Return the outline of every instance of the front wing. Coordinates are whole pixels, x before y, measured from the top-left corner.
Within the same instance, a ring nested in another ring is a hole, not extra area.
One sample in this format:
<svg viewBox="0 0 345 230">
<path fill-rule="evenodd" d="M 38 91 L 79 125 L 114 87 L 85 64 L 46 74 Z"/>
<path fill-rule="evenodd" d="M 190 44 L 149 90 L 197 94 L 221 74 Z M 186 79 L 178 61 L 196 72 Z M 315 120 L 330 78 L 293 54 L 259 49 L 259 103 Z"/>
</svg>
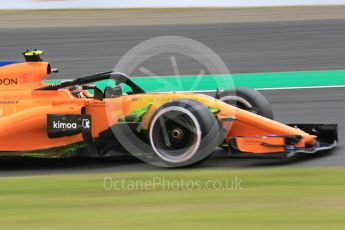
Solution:
<svg viewBox="0 0 345 230">
<path fill-rule="evenodd" d="M 232 137 L 227 140 L 227 147 L 231 154 L 235 156 L 257 156 L 268 157 L 270 156 L 275 157 L 279 156 L 288 157 L 305 154 L 311 154 L 332 149 L 338 144 L 338 129 L 336 124 L 289 124 L 289 126 L 302 130 L 317 137 L 316 141 L 314 145 L 306 146 L 303 142 L 302 137 L 297 135 L 293 136 L 279 136 L 275 135 L 269 136 L 240 137 Z"/>
</svg>

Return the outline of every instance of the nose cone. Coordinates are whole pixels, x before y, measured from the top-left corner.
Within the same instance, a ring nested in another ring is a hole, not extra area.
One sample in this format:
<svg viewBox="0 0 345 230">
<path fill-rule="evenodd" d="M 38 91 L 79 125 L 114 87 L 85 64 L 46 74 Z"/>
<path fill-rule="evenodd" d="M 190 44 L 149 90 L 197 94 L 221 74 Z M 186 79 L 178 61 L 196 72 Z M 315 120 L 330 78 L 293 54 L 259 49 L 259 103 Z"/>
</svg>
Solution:
<svg viewBox="0 0 345 230">
<path fill-rule="evenodd" d="M 313 135 L 308 135 L 310 134 L 307 135 L 306 134 L 303 138 L 306 144 L 310 145 L 314 145 L 315 144 L 317 140 L 317 136 Z"/>
</svg>

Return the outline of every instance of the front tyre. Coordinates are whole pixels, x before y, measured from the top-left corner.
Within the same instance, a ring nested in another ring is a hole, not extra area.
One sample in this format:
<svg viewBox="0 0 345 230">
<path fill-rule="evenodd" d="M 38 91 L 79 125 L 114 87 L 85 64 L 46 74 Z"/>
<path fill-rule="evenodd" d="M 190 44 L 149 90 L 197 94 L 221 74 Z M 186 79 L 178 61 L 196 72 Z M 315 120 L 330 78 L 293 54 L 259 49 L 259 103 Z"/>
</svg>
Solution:
<svg viewBox="0 0 345 230">
<path fill-rule="evenodd" d="M 217 146 L 222 142 L 224 137 L 221 133 L 218 123 L 215 117 L 211 112 L 208 107 L 196 101 L 182 99 L 184 100 L 178 100 L 167 103 L 157 110 L 150 123 L 149 130 L 149 140 L 153 151 L 159 159 L 161 164 L 168 167 L 180 167 L 195 164 L 204 159 L 212 153 Z"/>
<path fill-rule="evenodd" d="M 274 119 L 273 111 L 271 106 L 266 97 L 259 92 L 253 89 L 249 88 L 240 87 L 234 89 L 226 90 L 219 94 L 218 99 L 226 103 L 242 109 L 259 115 L 270 119 Z"/>
</svg>

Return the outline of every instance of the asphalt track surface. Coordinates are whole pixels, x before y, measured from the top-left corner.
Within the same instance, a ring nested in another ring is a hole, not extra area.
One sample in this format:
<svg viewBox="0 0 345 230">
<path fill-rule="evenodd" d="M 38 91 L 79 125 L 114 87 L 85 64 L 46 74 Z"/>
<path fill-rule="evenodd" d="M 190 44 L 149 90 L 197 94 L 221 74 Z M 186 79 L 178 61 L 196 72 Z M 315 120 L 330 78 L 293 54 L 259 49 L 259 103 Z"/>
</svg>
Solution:
<svg viewBox="0 0 345 230">
<path fill-rule="evenodd" d="M 327 20 L 323 21 L 271 22 L 198 25 L 134 26 L 71 28 L 40 28 L 0 29 L 0 60 L 21 60 L 20 53 L 27 49 L 42 49 L 46 51 L 45 58 L 62 71 L 54 78 L 73 78 L 77 76 L 112 69 L 121 57 L 131 48 L 143 41 L 160 36 L 182 36 L 194 39 L 204 44 L 217 53 L 228 66 L 231 72 L 236 73 L 289 71 L 308 70 L 343 69 L 345 57 L 345 20 Z M 169 60 L 170 55 L 161 55 L 150 60 L 145 66 L 153 72 L 159 75 L 170 75 L 174 74 L 171 64 Z M 200 69 L 196 62 L 183 57 L 175 57 L 181 74 L 199 74 Z M 143 75 L 139 71 L 136 75 Z"/>
<path fill-rule="evenodd" d="M 177 35 L 193 38 L 205 44 L 215 51 L 228 65 L 232 72 L 260 72 L 328 69 L 343 69 L 345 57 L 345 21 L 337 20 L 330 21 L 250 23 L 186 26 L 116 27 L 61 29 L 1 29 L 0 44 L 0 59 L 18 59 L 18 53 L 27 48 L 39 48 L 47 51 L 47 57 L 57 66 L 64 71 L 55 78 L 64 78 L 111 69 L 119 58 L 132 47 L 142 41 L 157 36 Z M 334 151 L 310 157 L 283 160 L 279 159 L 270 160 L 258 159 L 229 159 L 223 151 L 218 150 L 211 159 L 204 163 L 201 167 L 227 167 L 225 168 L 280 166 L 343 166 L 345 162 L 345 118 L 345 88 L 326 88 L 324 89 L 303 89 L 262 91 L 272 104 L 277 120 L 288 123 L 335 123 L 339 124 L 340 145 Z M 84 172 L 97 172 L 143 170 L 157 168 L 129 159 L 93 160 L 41 160 L 37 159 L 11 160 L 0 161 L 0 176 L 65 173 Z M 162 57 L 149 62 L 150 70 L 164 75 L 171 74 L 172 70 L 168 59 L 164 61 Z M 180 67 L 180 74 L 195 74 L 196 65 L 186 62 L 187 58 Z"/>
</svg>

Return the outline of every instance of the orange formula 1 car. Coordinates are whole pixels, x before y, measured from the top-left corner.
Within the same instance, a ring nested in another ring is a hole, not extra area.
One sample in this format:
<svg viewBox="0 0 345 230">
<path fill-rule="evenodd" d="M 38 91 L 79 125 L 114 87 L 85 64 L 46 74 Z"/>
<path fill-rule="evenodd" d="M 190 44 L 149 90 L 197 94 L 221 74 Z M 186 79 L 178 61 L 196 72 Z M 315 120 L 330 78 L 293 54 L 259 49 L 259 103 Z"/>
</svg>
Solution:
<svg viewBox="0 0 345 230">
<path fill-rule="evenodd" d="M 0 156 L 65 157 L 80 156 L 101 157 L 113 152 L 129 152 L 147 161 L 173 166 L 183 166 L 202 161 L 218 147 L 226 149 L 230 154 L 237 155 L 268 156 L 281 156 L 290 157 L 300 153 L 304 154 L 312 153 L 333 148 L 337 142 L 337 126 L 320 124 L 299 124 L 287 125 L 274 121 L 272 113 L 267 100 L 257 91 L 242 88 L 222 92 L 213 97 L 201 94 L 172 92 L 168 93 L 147 93 L 124 74 L 113 72 L 100 73 L 50 85 L 43 83 L 44 79 L 55 70 L 51 68 L 50 64 L 41 60 L 41 51 L 24 52 L 26 63 L 2 63 L 0 70 Z M 106 80 L 110 84 L 102 90 L 92 83 Z M 232 106 L 232 101 L 238 102 Z"/>
</svg>

